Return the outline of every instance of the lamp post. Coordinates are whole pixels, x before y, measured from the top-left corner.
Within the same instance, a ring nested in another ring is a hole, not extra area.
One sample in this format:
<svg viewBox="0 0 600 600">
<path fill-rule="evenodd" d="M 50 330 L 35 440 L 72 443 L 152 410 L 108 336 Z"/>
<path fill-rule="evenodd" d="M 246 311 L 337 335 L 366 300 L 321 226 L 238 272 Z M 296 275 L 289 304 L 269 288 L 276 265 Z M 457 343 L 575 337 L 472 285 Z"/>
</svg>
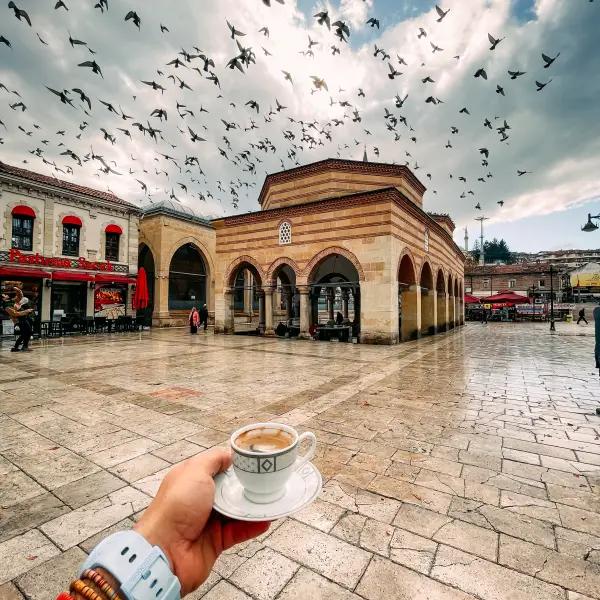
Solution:
<svg viewBox="0 0 600 600">
<path fill-rule="evenodd" d="M 593 223 L 592 219 L 600 220 L 600 214 L 598 215 L 591 215 L 591 213 L 588 213 L 588 220 L 586 224 L 581 228 L 582 231 L 587 232 L 591 232 L 596 230 L 600 227 L 594 223 Z"/>
<path fill-rule="evenodd" d="M 551 263 L 550 268 L 550 288 L 551 293 L 550 302 L 551 307 L 550 310 L 550 331 L 555 331 L 554 310 L 554 299 L 553 276 L 553 266 Z"/>
</svg>

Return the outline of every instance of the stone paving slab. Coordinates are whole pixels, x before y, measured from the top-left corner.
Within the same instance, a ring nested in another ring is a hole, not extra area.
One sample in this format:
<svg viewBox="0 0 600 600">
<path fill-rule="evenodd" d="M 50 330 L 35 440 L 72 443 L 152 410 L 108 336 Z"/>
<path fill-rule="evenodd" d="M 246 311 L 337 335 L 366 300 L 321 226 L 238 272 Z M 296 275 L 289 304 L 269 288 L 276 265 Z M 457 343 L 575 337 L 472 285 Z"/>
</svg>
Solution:
<svg viewBox="0 0 600 600">
<path fill-rule="evenodd" d="M 252 421 L 273 419 L 315 432 L 319 441 L 315 462 L 324 477 L 323 493 L 314 504 L 289 518 L 275 522 L 266 534 L 221 555 L 210 578 L 189 597 L 193 600 L 291 600 L 307 598 L 341 600 L 600 600 L 600 418 L 593 413 L 600 397 L 600 386 L 592 359 L 593 337 L 550 333 L 539 324 L 493 324 L 483 329 L 476 323 L 444 335 L 390 347 L 282 341 L 278 339 L 211 336 L 191 340 L 185 329 L 157 330 L 140 334 L 64 339 L 61 344 L 36 342 L 32 354 L 12 355 L 0 344 L 3 369 L 0 378 L 0 600 L 49 599 L 63 586 L 87 551 L 112 531 L 131 527 L 144 510 L 171 466 L 212 446 L 226 444 L 232 430 Z"/>
</svg>

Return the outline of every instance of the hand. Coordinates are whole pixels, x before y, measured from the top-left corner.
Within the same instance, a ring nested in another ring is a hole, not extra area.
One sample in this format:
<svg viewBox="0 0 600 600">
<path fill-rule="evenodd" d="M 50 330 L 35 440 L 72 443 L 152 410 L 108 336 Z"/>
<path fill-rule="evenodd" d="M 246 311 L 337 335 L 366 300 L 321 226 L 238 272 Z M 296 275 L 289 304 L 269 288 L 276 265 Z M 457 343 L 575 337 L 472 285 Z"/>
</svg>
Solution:
<svg viewBox="0 0 600 600">
<path fill-rule="evenodd" d="M 134 528 L 139 533 L 150 543 L 158 546 L 163 550 L 182 586 L 182 596 L 196 589 L 208 577 L 217 558 L 226 549 L 264 533 L 271 523 L 265 522 L 243 522 L 230 519 L 212 511 L 215 489 L 213 476 L 226 470 L 231 464 L 231 452 L 220 448 L 213 449 L 189 459 L 173 468 L 164 479 L 155 498 Z"/>
</svg>

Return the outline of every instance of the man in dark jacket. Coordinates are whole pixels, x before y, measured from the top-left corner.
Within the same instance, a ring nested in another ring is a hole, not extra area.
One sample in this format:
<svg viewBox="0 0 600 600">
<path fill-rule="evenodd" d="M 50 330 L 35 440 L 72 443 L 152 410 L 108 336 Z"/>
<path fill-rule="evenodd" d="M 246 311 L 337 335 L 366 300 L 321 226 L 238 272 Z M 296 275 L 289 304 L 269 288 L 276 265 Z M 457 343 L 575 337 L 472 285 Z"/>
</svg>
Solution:
<svg viewBox="0 0 600 600">
<path fill-rule="evenodd" d="M 204 331 L 206 331 L 207 330 L 209 314 L 206 303 L 205 305 L 204 303 L 200 311 L 200 324 L 203 325 Z"/>
<path fill-rule="evenodd" d="M 577 321 L 577 326 L 583 320 L 587 326 L 588 324 L 588 322 L 585 316 L 585 308 L 582 308 L 579 312 L 579 317 Z"/>
<path fill-rule="evenodd" d="M 11 350 L 12 352 L 29 351 L 29 342 L 32 336 L 33 328 L 30 315 L 35 311 L 27 307 L 29 300 L 26 298 L 22 298 L 19 304 L 15 304 L 14 308 L 7 310 L 8 314 L 19 328 L 19 336 L 16 340 L 15 345 Z M 22 348 L 18 347 L 22 344 Z"/>
</svg>

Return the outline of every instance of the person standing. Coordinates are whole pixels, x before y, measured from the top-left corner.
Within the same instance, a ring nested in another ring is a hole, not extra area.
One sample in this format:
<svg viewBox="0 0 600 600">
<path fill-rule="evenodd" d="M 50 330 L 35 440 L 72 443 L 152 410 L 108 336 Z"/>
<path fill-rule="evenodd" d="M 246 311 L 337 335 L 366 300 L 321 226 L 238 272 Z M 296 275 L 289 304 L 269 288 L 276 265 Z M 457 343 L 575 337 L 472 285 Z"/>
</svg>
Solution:
<svg viewBox="0 0 600 600">
<path fill-rule="evenodd" d="M 481 323 L 483 324 L 487 324 L 488 322 L 488 313 L 487 308 L 483 307 L 482 314 L 482 318 Z"/>
<path fill-rule="evenodd" d="M 200 319 L 198 310 L 194 305 L 189 316 L 190 334 L 196 334 L 200 323 Z"/>
<path fill-rule="evenodd" d="M 19 335 L 15 342 L 15 346 L 11 348 L 11 352 L 30 351 L 29 346 L 29 342 L 32 336 L 33 328 L 30 315 L 35 311 L 30 308 L 26 308 L 29 302 L 28 298 L 24 297 L 11 308 L 6 310 L 13 321 L 19 328 Z M 22 345 L 22 349 L 18 347 Z"/>
<path fill-rule="evenodd" d="M 582 308 L 579 312 L 579 317 L 577 321 L 577 326 L 583 320 L 587 326 L 588 324 L 588 322 L 585 316 L 585 308 Z"/>
<path fill-rule="evenodd" d="M 206 332 L 207 330 L 209 314 L 206 303 L 205 305 L 204 303 L 200 311 L 200 322 L 203 326 L 204 331 Z"/>
</svg>

